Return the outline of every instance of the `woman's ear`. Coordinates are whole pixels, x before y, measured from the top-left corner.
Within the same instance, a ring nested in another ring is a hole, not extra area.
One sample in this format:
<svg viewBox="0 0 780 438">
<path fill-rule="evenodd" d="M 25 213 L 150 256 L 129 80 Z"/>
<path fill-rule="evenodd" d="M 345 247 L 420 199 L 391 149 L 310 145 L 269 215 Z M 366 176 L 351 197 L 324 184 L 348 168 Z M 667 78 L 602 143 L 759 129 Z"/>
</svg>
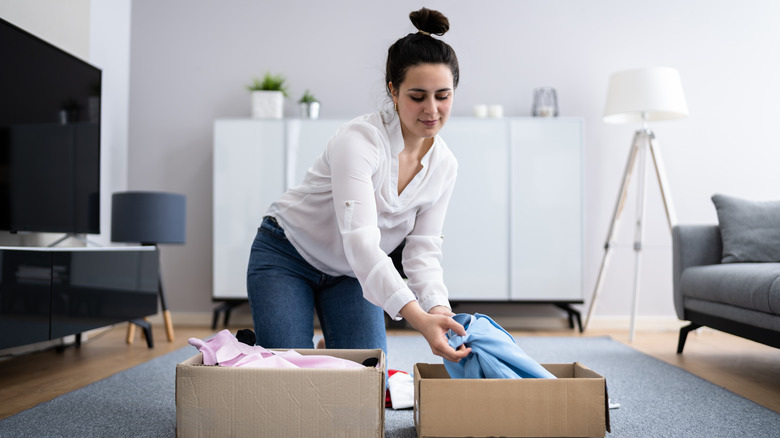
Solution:
<svg viewBox="0 0 780 438">
<path fill-rule="evenodd" d="M 398 91 L 393 87 L 392 82 L 388 82 L 388 89 L 390 93 L 392 101 L 394 105 L 394 109 L 397 113 L 398 111 Z"/>
</svg>

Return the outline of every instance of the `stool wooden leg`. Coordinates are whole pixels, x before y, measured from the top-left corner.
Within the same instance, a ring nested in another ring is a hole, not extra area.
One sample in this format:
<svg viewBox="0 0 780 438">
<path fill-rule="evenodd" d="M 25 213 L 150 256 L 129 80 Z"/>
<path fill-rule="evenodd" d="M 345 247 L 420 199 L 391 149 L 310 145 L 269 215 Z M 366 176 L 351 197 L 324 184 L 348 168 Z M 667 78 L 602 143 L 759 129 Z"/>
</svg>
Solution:
<svg viewBox="0 0 780 438">
<path fill-rule="evenodd" d="M 163 316 L 167 338 L 169 342 L 173 342 L 175 339 L 174 331 L 170 311 L 164 309 Z"/>
<path fill-rule="evenodd" d="M 126 343 L 128 344 L 132 344 L 134 339 L 135 334 L 136 326 L 133 322 L 128 322 L 128 325 L 126 337 Z"/>
</svg>

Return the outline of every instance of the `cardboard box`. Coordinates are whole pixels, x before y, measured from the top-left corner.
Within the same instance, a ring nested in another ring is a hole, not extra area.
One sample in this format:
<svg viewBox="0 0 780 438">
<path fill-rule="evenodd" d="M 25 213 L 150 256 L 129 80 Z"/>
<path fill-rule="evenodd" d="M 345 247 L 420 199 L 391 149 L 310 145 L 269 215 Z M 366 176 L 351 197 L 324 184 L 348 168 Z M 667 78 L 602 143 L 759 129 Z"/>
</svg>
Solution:
<svg viewBox="0 0 780 438">
<path fill-rule="evenodd" d="M 418 438 L 435 437 L 603 437 L 610 429 L 607 391 L 605 378 L 579 363 L 563 364 L 541 364 L 559 379 L 450 379 L 443 364 L 431 364 L 417 363 L 414 368 L 415 392 L 414 417 Z"/>
<path fill-rule="evenodd" d="M 376 368 L 354 369 L 301 369 L 238 368 L 203 365 L 201 352 L 176 366 L 176 433 L 178 437 L 217 437 L 268 436 L 291 437 L 329 436 L 352 437 L 384 437 L 385 358 L 382 350 L 329 350 L 295 350 L 304 355 L 323 354 L 355 361 L 360 363 L 369 358 L 377 358 L 380 364 Z"/>
</svg>

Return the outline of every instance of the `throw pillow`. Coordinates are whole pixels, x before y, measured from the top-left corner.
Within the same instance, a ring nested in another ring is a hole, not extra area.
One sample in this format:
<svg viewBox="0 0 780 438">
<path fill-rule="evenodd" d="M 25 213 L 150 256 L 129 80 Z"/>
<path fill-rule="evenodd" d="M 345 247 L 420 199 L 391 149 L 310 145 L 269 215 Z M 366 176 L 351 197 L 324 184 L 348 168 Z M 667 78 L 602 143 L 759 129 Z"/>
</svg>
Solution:
<svg viewBox="0 0 780 438">
<path fill-rule="evenodd" d="M 780 262 L 780 201 L 753 201 L 715 193 L 712 197 L 717 213 L 723 246 L 722 263 L 749 262 Z"/>
</svg>

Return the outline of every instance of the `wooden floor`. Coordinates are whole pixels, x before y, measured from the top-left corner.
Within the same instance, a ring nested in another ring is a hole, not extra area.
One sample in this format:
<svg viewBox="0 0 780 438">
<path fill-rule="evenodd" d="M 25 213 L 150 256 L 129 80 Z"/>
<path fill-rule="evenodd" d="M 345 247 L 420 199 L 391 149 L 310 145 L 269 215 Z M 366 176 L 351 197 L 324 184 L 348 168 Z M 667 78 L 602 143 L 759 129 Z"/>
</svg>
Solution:
<svg viewBox="0 0 780 438">
<path fill-rule="evenodd" d="M 166 340 L 163 327 L 154 327 L 155 348 L 149 350 L 139 334 L 132 345 L 125 344 L 126 325 L 122 324 L 92 333 L 80 348 L 69 348 L 61 352 L 50 350 L 0 360 L 0 418 L 4 418 L 78 388 L 187 345 L 188 337 L 206 338 L 215 332 L 205 327 L 176 327 L 176 339 L 173 343 Z M 512 331 L 513 336 L 609 336 L 647 354 L 682 368 L 707 380 L 780 413 L 780 350 L 711 330 L 703 329 L 689 335 L 684 354 L 675 355 L 677 332 L 638 332 L 633 342 L 628 343 L 628 331 L 589 331 L 583 335 L 568 330 L 552 331 Z M 410 331 L 395 330 L 391 334 L 416 334 Z"/>
</svg>

